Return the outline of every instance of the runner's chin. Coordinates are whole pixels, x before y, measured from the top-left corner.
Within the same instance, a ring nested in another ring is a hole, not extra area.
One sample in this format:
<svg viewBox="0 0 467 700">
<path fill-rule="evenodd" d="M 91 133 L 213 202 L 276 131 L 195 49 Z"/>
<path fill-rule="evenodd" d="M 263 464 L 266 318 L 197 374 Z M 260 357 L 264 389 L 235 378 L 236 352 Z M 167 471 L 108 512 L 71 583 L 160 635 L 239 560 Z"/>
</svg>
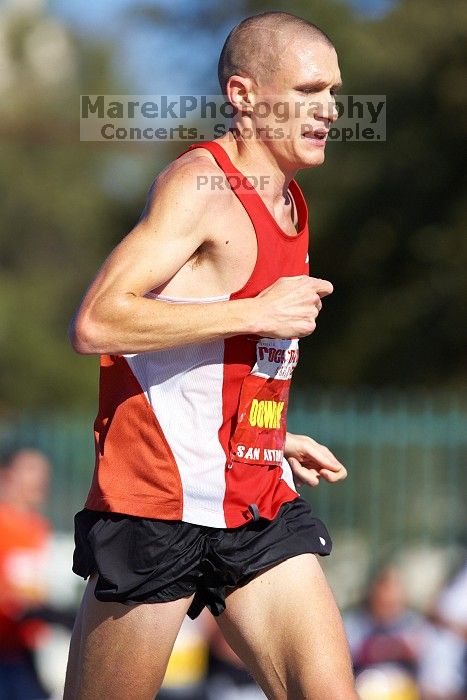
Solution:
<svg viewBox="0 0 467 700">
<path fill-rule="evenodd" d="M 300 143 L 300 154 L 304 163 L 308 167 L 315 167 L 323 163 L 325 159 L 325 150 L 326 140 L 324 139 L 320 140 L 304 136 L 301 136 L 299 143 Z"/>
</svg>

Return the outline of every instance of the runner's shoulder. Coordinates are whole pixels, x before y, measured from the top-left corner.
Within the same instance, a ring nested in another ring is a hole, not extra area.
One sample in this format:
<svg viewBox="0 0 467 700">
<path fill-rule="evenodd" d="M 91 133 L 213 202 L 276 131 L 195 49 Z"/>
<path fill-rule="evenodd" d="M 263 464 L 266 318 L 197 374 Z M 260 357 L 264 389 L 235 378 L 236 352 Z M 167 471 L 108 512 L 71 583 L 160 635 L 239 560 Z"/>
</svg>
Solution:
<svg viewBox="0 0 467 700">
<path fill-rule="evenodd" d="M 150 194 L 151 198 L 161 196 L 168 196 L 176 200 L 184 202 L 185 206 L 200 211 L 209 205 L 211 215 L 215 211 L 225 210 L 225 199 L 218 196 L 219 190 L 215 188 L 219 183 L 219 178 L 225 178 L 223 171 L 217 164 L 211 154 L 205 149 L 196 149 L 185 154 L 168 164 L 154 180 Z"/>
</svg>

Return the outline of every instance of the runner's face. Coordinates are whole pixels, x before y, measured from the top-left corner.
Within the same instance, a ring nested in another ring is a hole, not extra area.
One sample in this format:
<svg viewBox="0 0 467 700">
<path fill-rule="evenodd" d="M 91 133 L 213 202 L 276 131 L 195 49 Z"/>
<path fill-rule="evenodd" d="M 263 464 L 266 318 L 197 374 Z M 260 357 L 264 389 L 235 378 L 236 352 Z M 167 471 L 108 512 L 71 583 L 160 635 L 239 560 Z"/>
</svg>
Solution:
<svg viewBox="0 0 467 700">
<path fill-rule="evenodd" d="M 308 167 L 315 167 L 323 163 L 327 135 L 332 124 L 338 117 L 335 102 L 335 95 L 341 84 L 341 78 L 336 51 L 323 42 L 309 42 L 300 46 L 291 48 L 284 57 L 270 84 L 258 86 L 256 90 L 257 99 L 271 104 L 271 113 L 266 122 L 282 129 L 285 138 L 268 138 L 269 146 L 279 164 L 285 169 L 293 170 Z M 280 124 L 274 115 L 281 113 Z"/>
</svg>

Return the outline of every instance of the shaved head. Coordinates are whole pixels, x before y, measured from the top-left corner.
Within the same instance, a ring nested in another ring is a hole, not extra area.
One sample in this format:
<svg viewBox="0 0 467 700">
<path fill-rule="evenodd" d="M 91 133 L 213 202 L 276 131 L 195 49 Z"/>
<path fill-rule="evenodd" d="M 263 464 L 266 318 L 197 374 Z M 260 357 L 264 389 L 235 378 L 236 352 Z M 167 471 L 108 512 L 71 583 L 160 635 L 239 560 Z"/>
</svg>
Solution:
<svg viewBox="0 0 467 700">
<path fill-rule="evenodd" d="M 304 19 L 285 12 L 266 12 L 245 19 L 236 26 L 228 36 L 221 52 L 218 67 L 218 74 L 221 90 L 225 95 L 228 79 L 234 75 L 252 78 L 259 85 L 268 83 L 287 58 L 286 52 L 292 43 L 306 39 L 313 41 L 322 42 L 333 48 L 333 44 L 329 38 L 320 28 Z"/>
</svg>

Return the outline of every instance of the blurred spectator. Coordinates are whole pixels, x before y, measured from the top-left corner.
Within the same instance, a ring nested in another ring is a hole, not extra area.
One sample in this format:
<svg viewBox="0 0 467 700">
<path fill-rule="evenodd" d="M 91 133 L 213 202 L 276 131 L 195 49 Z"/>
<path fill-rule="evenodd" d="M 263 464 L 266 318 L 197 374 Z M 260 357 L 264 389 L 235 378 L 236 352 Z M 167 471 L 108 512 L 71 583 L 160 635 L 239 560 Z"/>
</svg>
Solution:
<svg viewBox="0 0 467 700">
<path fill-rule="evenodd" d="M 38 511 L 47 498 L 50 466 L 47 459 L 40 452 L 30 449 L 22 449 L 8 455 L 2 460 L 0 468 L 0 700 L 40 700 L 49 697 L 36 672 L 33 653 L 45 630 L 44 623 L 28 614 L 32 609 L 42 605 L 46 597 L 46 564 L 50 532 L 48 523 Z"/>
<path fill-rule="evenodd" d="M 391 566 L 386 566 L 378 570 L 370 585 L 365 603 L 356 610 L 343 616 L 357 680 L 357 689 L 362 700 L 391 699 L 417 700 L 420 696 L 417 686 L 420 658 L 430 633 L 430 626 L 422 616 L 408 608 L 403 584 L 398 570 Z"/>
<path fill-rule="evenodd" d="M 467 561 L 462 568 L 447 585 L 438 597 L 431 615 L 435 628 L 421 660 L 420 682 L 423 689 L 424 700 L 467 700 Z"/>
</svg>

